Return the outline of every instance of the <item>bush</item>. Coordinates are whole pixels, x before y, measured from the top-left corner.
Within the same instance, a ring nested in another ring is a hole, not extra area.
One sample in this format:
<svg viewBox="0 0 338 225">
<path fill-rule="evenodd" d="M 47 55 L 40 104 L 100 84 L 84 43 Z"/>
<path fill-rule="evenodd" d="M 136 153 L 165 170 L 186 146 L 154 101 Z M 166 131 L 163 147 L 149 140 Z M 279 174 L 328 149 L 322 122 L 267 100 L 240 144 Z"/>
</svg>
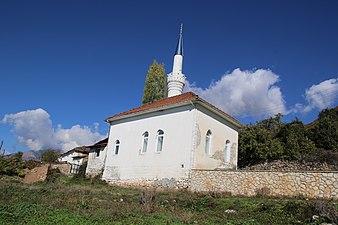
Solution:
<svg viewBox="0 0 338 225">
<path fill-rule="evenodd" d="M 19 152 L 17 153 L 12 155 L 8 158 L 0 157 L 0 175 L 17 176 L 23 177 L 25 174 L 23 170 L 25 166 L 25 164 L 22 159 L 23 152 Z"/>
<path fill-rule="evenodd" d="M 309 162 L 325 162 L 331 165 L 334 165 L 338 166 L 338 152 L 329 150 L 321 149 L 316 149 L 313 153 L 304 155 L 303 160 Z"/>
<path fill-rule="evenodd" d="M 93 176 L 95 177 L 90 177 L 90 183 L 93 185 L 106 185 L 107 183 L 103 180 L 102 179 L 102 174 L 98 174 L 98 175 Z"/>
<path fill-rule="evenodd" d="M 319 200 L 312 202 L 311 207 L 314 209 L 314 213 L 320 217 L 318 219 L 322 221 L 320 222 L 326 222 L 338 224 L 338 211 L 336 206 L 333 202 L 320 200 Z"/>
<path fill-rule="evenodd" d="M 338 151 L 338 111 L 337 107 L 333 109 L 326 109 L 320 112 L 317 121 L 314 122 L 314 126 L 310 128 L 309 133 L 310 138 L 313 140 L 318 148 L 323 148 L 327 150 L 329 150 Z"/>
<path fill-rule="evenodd" d="M 50 183 L 55 183 L 58 178 L 62 175 L 61 170 L 60 172 L 59 168 L 51 169 L 51 167 L 48 171 L 46 181 Z"/>
<path fill-rule="evenodd" d="M 59 155 L 59 151 L 53 150 L 49 150 L 47 151 L 43 153 L 42 153 L 41 157 L 41 161 L 47 163 L 52 163 L 57 162 L 58 159 L 60 154 Z"/>
<path fill-rule="evenodd" d="M 86 172 L 87 162 L 84 162 L 80 167 L 78 173 L 73 175 L 73 179 L 76 180 L 82 180 L 86 179 L 85 172 Z"/>
<path fill-rule="evenodd" d="M 30 170 L 36 167 L 37 167 L 41 166 L 41 162 L 33 160 L 29 160 L 24 162 L 24 167 Z"/>
</svg>

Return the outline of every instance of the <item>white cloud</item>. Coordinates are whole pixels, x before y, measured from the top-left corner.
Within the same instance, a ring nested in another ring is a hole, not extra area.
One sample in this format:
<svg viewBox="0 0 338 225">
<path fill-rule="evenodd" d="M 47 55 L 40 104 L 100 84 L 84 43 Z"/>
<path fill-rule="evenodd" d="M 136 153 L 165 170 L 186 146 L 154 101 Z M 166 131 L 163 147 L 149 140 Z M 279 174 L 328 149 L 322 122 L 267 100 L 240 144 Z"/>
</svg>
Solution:
<svg viewBox="0 0 338 225">
<path fill-rule="evenodd" d="M 305 98 L 307 102 L 307 105 L 298 104 L 296 105 L 297 111 L 305 112 L 305 113 L 310 111 L 314 109 L 318 109 L 321 110 L 333 106 L 338 95 L 338 78 L 336 78 L 332 79 L 326 80 L 316 85 L 312 85 L 310 88 L 305 91 Z"/>
<path fill-rule="evenodd" d="M 9 114 L 5 115 L 1 122 L 13 125 L 13 131 L 17 138 L 19 144 L 33 150 L 38 150 L 51 148 L 56 149 L 69 150 L 78 146 L 89 145 L 105 137 L 98 132 L 98 124 L 94 124 L 94 130 L 86 126 L 75 125 L 69 129 L 62 128 L 60 124 L 56 129 L 54 129 L 49 115 L 44 109 L 38 108 L 40 109 L 23 111 L 15 114 Z"/>
<path fill-rule="evenodd" d="M 72 126 L 70 129 L 64 129 L 59 125 L 55 131 L 54 136 L 58 143 L 60 143 L 61 149 L 71 149 L 78 146 L 89 145 L 94 143 L 104 138 L 105 137 L 100 134 L 99 134 L 97 130 L 99 126 L 95 125 L 94 131 L 87 126 L 82 127 L 79 125 Z"/>
<path fill-rule="evenodd" d="M 191 90 L 206 100 L 228 113 L 235 116 L 251 116 L 255 117 L 262 116 L 271 116 L 278 113 L 287 113 L 285 102 L 281 90 L 276 84 L 279 80 L 279 76 L 269 70 L 260 69 L 251 71 L 242 71 L 238 68 L 231 72 L 222 76 L 220 80 L 211 83 L 208 88 L 204 89 L 198 87 L 194 84 L 186 83 L 185 91 Z"/>
</svg>

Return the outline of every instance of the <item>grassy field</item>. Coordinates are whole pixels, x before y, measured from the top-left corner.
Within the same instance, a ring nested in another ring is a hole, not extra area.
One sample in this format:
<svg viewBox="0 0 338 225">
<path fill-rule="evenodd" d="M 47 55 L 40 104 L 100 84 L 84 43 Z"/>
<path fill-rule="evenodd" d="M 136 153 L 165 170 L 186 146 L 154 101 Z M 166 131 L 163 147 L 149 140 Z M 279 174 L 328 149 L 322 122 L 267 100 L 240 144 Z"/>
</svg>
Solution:
<svg viewBox="0 0 338 225">
<path fill-rule="evenodd" d="M 0 177 L 0 224 L 112 224 L 320 224 L 324 222 L 338 223 L 337 218 L 337 202 L 315 200 L 256 197 L 252 198 L 208 195 L 202 194 L 193 194 L 189 192 L 157 192 L 153 190 L 127 189 L 108 186 L 98 180 L 84 180 L 65 177 L 59 177 L 52 182 L 47 182 L 32 184 L 23 184 L 20 180 L 7 177 Z"/>
</svg>

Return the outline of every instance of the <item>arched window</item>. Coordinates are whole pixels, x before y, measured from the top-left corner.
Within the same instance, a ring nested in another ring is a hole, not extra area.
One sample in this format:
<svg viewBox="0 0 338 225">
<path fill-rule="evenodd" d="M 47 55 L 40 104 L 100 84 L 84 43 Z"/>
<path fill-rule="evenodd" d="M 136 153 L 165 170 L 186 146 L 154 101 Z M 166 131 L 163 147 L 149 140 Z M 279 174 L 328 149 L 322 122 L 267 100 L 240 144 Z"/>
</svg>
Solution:
<svg viewBox="0 0 338 225">
<path fill-rule="evenodd" d="M 147 131 L 143 133 L 143 144 L 142 148 L 141 153 L 146 153 L 148 144 L 149 133 Z"/>
<path fill-rule="evenodd" d="M 231 147 L 230 140 L 226 140 L 225 145 L 225 160 L 224 158 L 225 162 L 230 162 L 230 153 Z"/>
<path fill-rule="evenodd" d="M 210 130 L 208 130 L 206 134 L 205 143 L 205 152 L 208 156 L 209 155 L 211 154 L 211 144 L 212 134 Z"/>
<path fill-rule="evenodd" d="M 116 140 L 115 145 L 115 149 L 114 154 L 117 155 L 118 155 L 120 146 L 120 141 L 118 140 Z"/>
<path fill-rule="evenodd" d="M 156 152 L 161 152 L 163 147 L 164 133 L 164 131 L 162 130 L 158 130 L 157 135 L 157 145 Z"/>
</svg>

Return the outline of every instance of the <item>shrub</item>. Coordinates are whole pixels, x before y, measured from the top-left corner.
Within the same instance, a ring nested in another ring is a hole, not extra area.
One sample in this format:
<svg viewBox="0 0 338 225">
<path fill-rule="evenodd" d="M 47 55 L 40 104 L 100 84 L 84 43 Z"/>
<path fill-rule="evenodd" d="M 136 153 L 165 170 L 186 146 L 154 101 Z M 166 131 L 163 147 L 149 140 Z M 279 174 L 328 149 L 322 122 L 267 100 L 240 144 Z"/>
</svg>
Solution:
<svg viewBox="0 0 338 225">
<path fill-rule="evenodd" d="M 311 205 L 311 208 L 313 208 L 315 214 L 318 215 L 321 222 L 326 222 L 338 224 L 338 211 L 336 206 L 333 202 L 329 201 L 317 200 L 318 201 L 314 201 Z"/>
<path fill-rule="evenodd" d="M 87 162 L 84 162 L 80 167 L 78 173 L 73 175 L 73 180 L 85 180 L 86 178 L 85 174 L 87 165 Z"/>
<path fill-rule="evenodd" d="M 23 170 L 25 166 L 25 164 L 22 159 L 22 152 L 18 152 L 18 153 L 12 155 L 8 158 L 7 159 L 1 156 L 0 159 L 0 175 L 17 176 L 23 177 L 25 174 Z"/>
<path fill-rule="evenodd" d="M 48 171 L 46 181 L 50 183 L 55 183 L 58 178 L 62 175 L 60 170 L 58 169 L 60 168 L 51 169 L 51 167 Z"/>
<path fill-rule="evenodd" d="M 57 162 L 57 161 L 59 157 L 59 151 L 53 150 L 49 150 L 47 151 L 43 153 L 42 153 L 41 157 L 41 161 L 47 163 L 52 163 Z"/>
<path fill-rule="evenodd" d="M 105 185 L 107 184 L 106 181 L 102 180 L 102 174 L 97 174 L 99 175 L 96 175 L 92 177 L 90 177 L 90 183 L 93 185 Z"/>
</svg>

